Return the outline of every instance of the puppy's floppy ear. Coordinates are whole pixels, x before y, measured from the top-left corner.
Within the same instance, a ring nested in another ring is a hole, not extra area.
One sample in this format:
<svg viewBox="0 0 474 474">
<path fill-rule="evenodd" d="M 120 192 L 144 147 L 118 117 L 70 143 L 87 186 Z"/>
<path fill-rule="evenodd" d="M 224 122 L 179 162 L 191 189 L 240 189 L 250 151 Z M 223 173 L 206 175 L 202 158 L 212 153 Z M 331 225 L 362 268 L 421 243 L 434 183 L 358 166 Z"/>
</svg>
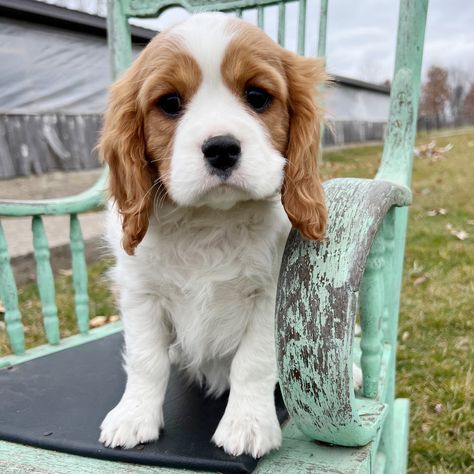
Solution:
<svg viewBox="0 0 474 474">
<path fill-rule="evenodd" d="M 293 53 L 287 52 L 285 62 L 289 94 L 288 104 L 290 117 L 289 136 L 286 154 L 287 162 L 282 190 L 282 202 L 285 210 L 294 227 L 298 229 L 304 238 L 314 240 L 323 239 L 325 231 L 327 218 L 327 213 L 322 185 L 318 172 L 317 162 L 319 150 L 320 128 L 323 117 L 323 112 L 317 104 L 318 89 L 326 79 L 322 60 L 299 56 Z"/>
<path fill-rule="evenodd" d="M 132 255 L 137 245 L 141 242 L 148 228 L 149 212 L 153 197 L 150 191 L 153 182 L 146 156 L 146 150 L 143 123 L 143 114 L 138 104 L 138 94 L 141 81 L 140 74 L 140 57 L 123 76 L 113 84 L 110 90 L 109 104 L 106 113 L 99 148 L 102 157 L 109 164 L 109 193 L 114 200 L 122 217 L 123 239 L 122 244 L 127 254 Z"/>
</svg>

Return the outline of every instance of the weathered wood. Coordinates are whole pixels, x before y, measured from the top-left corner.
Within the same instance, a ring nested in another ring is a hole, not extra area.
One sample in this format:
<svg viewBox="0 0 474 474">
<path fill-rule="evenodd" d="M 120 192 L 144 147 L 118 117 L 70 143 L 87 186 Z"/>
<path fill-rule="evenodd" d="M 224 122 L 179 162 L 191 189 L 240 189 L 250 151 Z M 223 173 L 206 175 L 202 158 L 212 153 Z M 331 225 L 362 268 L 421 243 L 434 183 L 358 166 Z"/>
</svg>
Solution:
<svg viewBox="0 0 474 474">
<path fill-rule="evenodd" d="M 3 302 L 5 309 L 5 317 L 6 330 L 12 350 L 16 354 L 23 354 L 25 350 L 24 337 L 24 330 L 18 305 L 18 301 L 17 288 L 10 263 L 10 259 L 6 240 L 2 225 L 0 220 L 0 296 Z"/>
<path fill-rule="evenodd" d="M 393 341 L 393 336 L 390 332 L 396 328 L 391 328 L 391 321 L 395 317 L 393 313 L 395 306 L 395 301 L 398 297 L 395 293 L 393 288 L 394 282 L 394 264 L 393 260 L 395 243 L 394 240 L 394 226 L 395 210 L 393 209 L 387 213 L 382 225 L 382 230 L 385 250 L 384 257 L 383 282 L 384 282 L 384 305 L 382 325 L 383 337 L 383 342 L 391 344 Z"/>
<path fill-rule="evenodd" d="M 264 28 L 264 16 L 265 14 L 264 7 L 260 5 L 257 8 L 257 26 L 262 29 Z"/>
<path fill-rule="evenodd" d="M 75 295 L 75 308 L 78 327 L 81 334 L 87 334 L 89 329 L 89 308 L 88 285 L 88 280 L 87 269 L 84 250 L 84 244 L 80 224 L 76 214 L 71 214 L 70 219 L 70 242 L 72 262 L 73 280 Z"/>
<path fill-rule="evenodd" d="M 381 164 L 376 176 L 377 179 L 383 179 L 410 187 L 412 172 L 413 149 L 416 136 L 416 120 L 418 109 L 424 38 L 428 5 L 428 0 L 401 0 L 398 26 L 395 70 L 391 90 L 391 103 L 387 134 Z M 406 468 L 406 459 L 400 464 L 398 449 L 405 449 L 407 445 L 399 446 L 399 437 L 396 431 L 396 421 L 394 412 L 396 351 L 401 285 L 406 232 L 408 220 L 408 209 L 404 208 L 394 211 L 394 230 L 391 292 L 392 300 L 386 333 L 393 348 L 387 375 L 387 394 L 385 400 L 390 407 L 382 433 L 381 448 L 387 455 L 387 474 L 394 474 Z"/>
<path fill-rule="evenodd" d="M 307 6 L 306 4 L 306 0 L 299 0 L 298 27 L 298 36 L 297 51 L 299 55 L 304 55 L 305 51 L 306 27 L 306 10 Z"/>
<path fill-rule="evenodd" d="M 113 79 L 117 78 L 125 71 L 132 61 L 132 42 L 128 20 L 128 16 L 141 16 L 138 13 L 134 15 L 133 8 L 133 4 L 138 2 L 128 0 L 107 0 L 107 20 L 108 46 L 110 54 L 111 68 Z M 153 2 L 142 2 L 145 3 L 155 3 Z"/>
<path fill-rule="evenodd" d="M 62 198 L 37 200 L 14 200 L 0 199 L 0 216 L 14 216 L 18 217 L 48 215 L 55 215 L 75 213 L 76 214 L 96 209 L 103 205 L 105 201 L 105 190 L 107 179 L 108 171 L 105 167 L 102 175 L 93 187 L 79 194 Z"/>
<path fill-rule="evenodd" d="M 281 449 L 262 459 L 256 467 L 255 474 L 284 474 L 319 473 L 329 472 L 334 474 L 361 473 L 367 473 L 376 458 L 373 443 L 361 449 L 340 448 L 322 444 L 316 444 L 298 431 L 291 422 L 283 430 L 283 441 Z M 41 465 L 41 472 L 47 474 L 68 474 L 72 473 L 89 474 L 155 473 L 170 474 L 181 472 L 198 474 L 197 470 L 183 470 L 152 466 L 140 466 L 135 464 L 121 463 L 88 458 L 0 441 L 0 472 L 7 474 L 16 474 L 26 472 L 33 472 Z"/>
<path fill-rule="evenodd" d="M 304 242 L 295 231 L 290 234 L 283 261 L 278 291 L 276 336 L 281 388 L 293 421 L 285 428 L 282 449 L 265 458 L 256 469 L 258 473 L 339 472 L 371 472 L 400 473 L 406 469 L 408 418 L 408 401 L 394 401 L 395 355 L 401 276 L 407 220 L 407 209 L 391 207 L 408 205 L 410 198 L 411 156 L 414 137 L 423 37 L 427 0 L 401 0 L 397 55 L 388 138 L 377 180 L 333 180 L 325 185 L 330 210 L 328 236 L 324 243 Z M 285 9 L 281 2 L 270 0 L 116 0 L 109 0 L 109 42 L 113 55 L 113 70 L 116 78 L 132 60 L 127 16 L 151 17 L 172 5 L 181 5 L 191 11 L 220 10 L 241 13 L 242 9 L 257 8 L 260 27 L 264 24 L 263 7 L 279 4 L 279 42 L 285 42 Z M 78 213 L 99 205 L 104 199 L 103 189 L 107 175 L 106 170 L 100 181 L 91 189 L 81 195 L 63 199 L 35 202 L 0 202 L 0 215 L 35 215 L 34 222 L 41 222 L 41 214 Z M 112 472 L 109 463 L 81 459 L 0 443 L 0 467 L 13 452 L 23 464 L 15 464 L 20 470 L 37 465 L 40 451 L 42 464 L 53 472 Z M 70 337 L 57 347 L 46 345 L 23 354 L 0 359 L 0 364 L 14 364 L 99 337 L 95 333 Z M 361 359 L 364 368 L 365 394 L 377 398 L 369 399 L 353 394 L 352 359 Z M 353 330 L 361 285 L 365 297 L 362 341 L 353 340 Z M 301 54 L 305 49 L 306 0 L 299 0 L 298 33 L 298 49 Z M 81 156 L 80 149 L 64 150 L 49 129 L 49 146 L 55 150 L 55 156 L 64 161 L 74 154 Z M 325 52 L 326 40 L 327 0 L 321 0 L 321 11 L 318 52 Z M 76 228 L 70 240 L 74 252 L 79 256 L 81 240 Z M 361 448 L 340 448 L 314 443 L 313 439 L 350 446 L 367 445 Z M 47 261 L 42 233 L 37 231 L 41 242 L 37 245 L 43 261 Z M 72 122 L 65 120 L 60 125 L 67 136 L 72 132 Z M 372 132 L 368 127 L 357 131 L 361 140 L 369 137 Z M 127 472 L 128 465 L 114 463 L 113 472 Z M 387 261 L 381 272 L 374 262 L 379 258 Z M 344 123 L 341 127 L 343 137 L 350 135 L 351 131 Z M 137 472 L 148 472 L 148 468 L 133 468 Z M 24 166 L 34 166 L 28 156 Z M 174 472 L 159 467 L 158 472 Z M 383 339 L 379 322 L 383 320 Z M 115 329 L 103 328 L 103 334 Z M 0 133 L 0 142 L 7 135 Z"/>
<path fill-rule="evenodd" d="M 317 56 L 322 58 L 326 58 L 326 50 L 327 28 L 328 4 L 328 0 L 321 0 L 320 9 L 319 24 L 318 39 Z"/>
<path fill-rule="evenodd" d="M 280 46 L 284 47 L 285 45 L 286 23 L 286 4 L 284 3 L 280 3 L 278 7 L 278 42 Z"/>
<path fill-rule="evenodd" d="M 417 117 L 420 89 L 421 68 L 428 0 L 401 0 L 396 53 L 395 71 L 391 88 L 391 104 L 387 135 L 381 165 L 376 178 L 385 179 L 403 185 L 410 186 L 411 181 L 413 150 L 416 134 Z"/>
<path fill-rule="evenodd" d="M 161 474 L 175 474 L 181 472 L 180 470 L 153 466 L 142 466 L 135 464 L 115 462 L 82 457 L 59 452 L 45 450 L 41 449 L 3 441 L 0 441 L 0 471 L 3 474 L 19 474 L 30 473 L 55 474 L 150 474 L 159 472 Z M 191 474 L 207 474 L 203 471 L 195 471 L 187 470 L 186 473 Z"/>
<path fill-rule="evenodd" d="M 125 9 L 125 14 L 130 17 L 150 18 L 159 16 L 162 12 L 171 7 L 175 6 L 179 6 L 192 13 L 211 11 L 219 11 L 230 12 L 239 9 L 251 9 L 265 6 L 278 5 L 282 0 L 188 0 L 187 0 L 119 0 L 124 1 Z"/>
<path fill-rule="evenodd" d="M 365 269 L 360 288 L 360 310 L 362 334 L 361 339 L 361 366 L 363 373 L 363 392 L 365 397 L 376 398 L 379 382 L 382 351 L 383 335 L 381 326 L 385 300 L 383 273 L 385 264 L 384 260 L 385 244 L 381 227 L 374 240 L 366 262 Z"/>
<path fill-rule="evenodd" d="M 123 329 L 121 321 L 115 323 L 111 323 L 101 327 L 90 330 L 88 334 L 79 334 L 62 339 L 59 345 L 54 345 L 46 344 L 32 348 L 21 354 L 8 355 L 0 358 L 0 369 L 22 363 L 35 358 L 44 356 L 89 342 L 90 342 L 120 331 Z"/>
<path fill-rule="evenodd" d="M 290 233 L 283 259 L 278 288 L 276 309 L 277 319 L 276 338 L 280 380 L 285 403 L 290 414 L 303 432 L 314 439 L 347 446 L 364 445 L 375 437 L 382 421 L 385 405 L 375 401 L 363 408 L 368 411 L 362 417 L 360 401 L 354 398 L 352 382 L 352 344 L 359 289 L 368 254 L 377 231 L 387 211 L 394 205 L 407 205 L 410 201 L 410 191 L 406 188 L 379 181 L 348 179 L 337 179 L 324 183 L 329 212 L 329 222 L 326 241 L 319 243 L 303 240 L 295 230 Z"/>
<path fill-rule="evenodd" d="M 59 344 L 60 339 L 58 314 L 55 299 L 55 290 L 54 279 L 50 263 L 50 255 L 48 243 L 43 221 L 41 216 L 34 216 L 32 220 L 33 244 L 37 270 L 37 281 L 42 307 L 44 329 L 49 343 L 54 345 Z"/>
</svg>

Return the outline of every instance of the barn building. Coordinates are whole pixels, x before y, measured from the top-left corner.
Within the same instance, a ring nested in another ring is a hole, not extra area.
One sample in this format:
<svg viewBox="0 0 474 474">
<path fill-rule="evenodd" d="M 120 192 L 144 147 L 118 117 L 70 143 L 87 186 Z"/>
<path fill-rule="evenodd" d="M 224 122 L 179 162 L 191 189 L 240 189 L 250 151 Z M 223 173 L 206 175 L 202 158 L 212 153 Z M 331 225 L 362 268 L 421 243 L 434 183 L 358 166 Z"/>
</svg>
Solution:
<svg viewBox="0 0 474 474">
<path fill-rule="evenodd" d="M 107 89 L 111 79 L 106 39 L 106 22 L 105 17 L 33 0 L 0 0 L 0 153 L 0 179 L 44 173 L 53 170 L 73 170 L 93 168 L 99 165 L 94 149 L 106 101 Z M 389 102 L 389 88 L 335 75 L 335 86 L 330 89 L 326 104 L 333 130 L 324 135 L 325 146 L 382 139 L 388 114 Z M 131 28 L 134 52 L 138 53 L 157 32 L 133 24 Z"/>
</svg>

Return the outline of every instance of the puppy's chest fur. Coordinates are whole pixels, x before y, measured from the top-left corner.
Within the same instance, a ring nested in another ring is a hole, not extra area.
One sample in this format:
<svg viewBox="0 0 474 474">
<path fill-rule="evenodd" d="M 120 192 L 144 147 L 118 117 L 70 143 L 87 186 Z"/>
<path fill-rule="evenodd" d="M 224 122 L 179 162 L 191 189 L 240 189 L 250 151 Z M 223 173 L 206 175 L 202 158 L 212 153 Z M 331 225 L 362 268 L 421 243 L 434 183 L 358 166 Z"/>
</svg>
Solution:
<svg viewBox="0 0 474 474">
<path fill-rule="evenodd" d="M 248 323 L 248 318 L 258 310 L 264 322 L 272 325 L 276 287 L 282 251 L 290 226 L 279 201 L 241 202 L 231 210 L 219 211 L 207 208 L 187 209 L 182 208 L 166 209 L 152 219 L 146 235 L 133 257 L 126 256 L 120 247 L 115 227 L 118 221 L 112 209 L 108 236 L 118 258 L 114 276 L 120 287 L 143 291 L 154 295 L 166 314 L 172 335 L 170 352 L 174 361 L 187 369 L 192 377 L 201 381 L 205 377 L 209 391 L 217 393 L 225 390 L 230 363 Z"/>
</svg>

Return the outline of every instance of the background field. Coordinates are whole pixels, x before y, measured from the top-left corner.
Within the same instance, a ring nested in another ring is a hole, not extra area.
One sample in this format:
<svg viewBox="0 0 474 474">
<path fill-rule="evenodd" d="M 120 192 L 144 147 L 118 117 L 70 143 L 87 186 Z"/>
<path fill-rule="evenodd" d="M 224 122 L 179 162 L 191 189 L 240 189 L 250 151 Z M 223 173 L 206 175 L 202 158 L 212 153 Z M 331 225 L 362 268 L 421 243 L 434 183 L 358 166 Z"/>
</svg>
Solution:
<svg viewBox="0 0 474 474">
<path fill-rule="evenodd" d="M 410 473 L 463 473 L 474 472 L 473 454 L 474 442 L 474 399 L 472 334 L 474 306 L 474 127 L 418 136 L 418 145 L 436 140 L 438 146 L 453 145 L 453 149 L 438 158 L 415 158 L 413 181 L 414 202 L 410 212 L 410 224 L 408 234 L 400 321 L 397 388 L 398 396 L 411 398 Z M 344 176 L 372 177 L 376 171 L 382 150 L 380 145 L 366 147 L 352 148 L 326 153 L 320 169 L 325 179 Z M 105 277 L 106 270 L 111 264 L 110 260 L 104 260 L 89 266 L 89 288 L 91 299 L 91 317 L 116 315 L 116 310 Z M 32 346 L 44 342 L 37 289 L 33 283 L 20 289 L 21 308 L 27 331 L 27 345 Z M 66 269 L 57 279 L 56 286 L 62 333 L 65 337 L 76 332 L 73 309 L 70 272 Z M 0 329 L 0 355 L 8 352 L 4 330 Z"/>
</svg>

